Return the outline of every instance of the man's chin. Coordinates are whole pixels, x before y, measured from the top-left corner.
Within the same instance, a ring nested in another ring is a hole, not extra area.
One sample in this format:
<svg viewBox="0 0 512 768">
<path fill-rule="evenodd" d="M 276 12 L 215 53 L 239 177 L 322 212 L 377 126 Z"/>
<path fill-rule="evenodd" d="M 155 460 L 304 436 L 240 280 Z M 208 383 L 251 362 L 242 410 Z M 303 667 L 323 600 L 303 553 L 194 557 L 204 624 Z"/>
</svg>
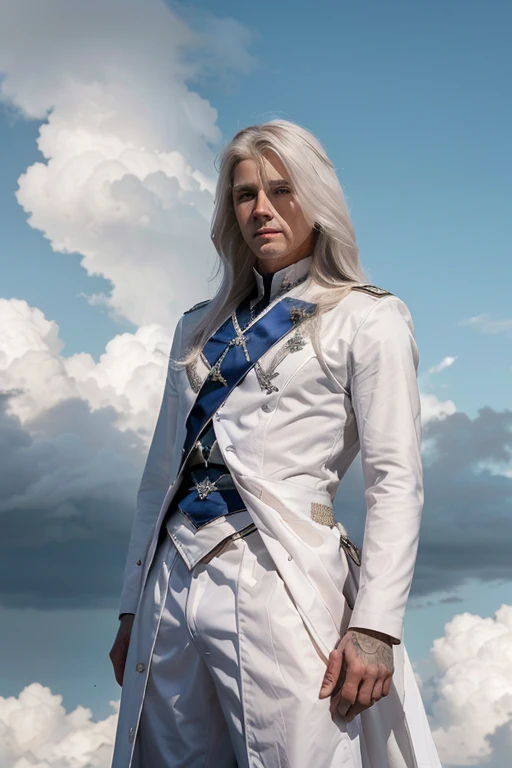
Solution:
<svg viewBox="0 0 512 768">
<path fill-rule="evenodd" d="M 262 264 L 270 264 L 275 261 L 281 260 L 282 258 L 286 256 L 286 251 L 284 248 L 280 248 L 276 246 L 272 247 L 273 245 L 269 244 L 259 249 L 258 253 L 256 255 Z"/>
</svg>

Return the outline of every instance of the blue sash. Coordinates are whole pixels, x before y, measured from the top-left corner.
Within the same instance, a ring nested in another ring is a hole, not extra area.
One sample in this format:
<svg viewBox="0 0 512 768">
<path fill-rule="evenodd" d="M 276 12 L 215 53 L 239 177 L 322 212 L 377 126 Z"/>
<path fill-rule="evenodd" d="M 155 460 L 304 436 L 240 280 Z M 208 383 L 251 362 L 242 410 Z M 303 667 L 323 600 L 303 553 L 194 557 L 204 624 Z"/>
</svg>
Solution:
<svg viewBox="0 0 512 768">
<path fill-rule="evenodd" d="M 221 365 L 221 372 L 228 385 L 207 376 L 199 392 L 187 419 L 186 425 L 187 433 L 180 467 L 186 462 L 199 434 L 221 404 L 252 368 L 261 356 L 293 328 L 296 322 L 293 310 L 298 308 L 302 314 L 312 315 L 318 305 L 291 297 L 284 297 L 258 319 L 252 325 L 244 334 L 250 360 L 246 359 L 243 348 L 238 345 L 231 345 Z M 203 353 L 210 365 L 214 365 L 229 343 L 237 335 L 230 316 L 210 338 L 203 348 Z"/>
</svg>

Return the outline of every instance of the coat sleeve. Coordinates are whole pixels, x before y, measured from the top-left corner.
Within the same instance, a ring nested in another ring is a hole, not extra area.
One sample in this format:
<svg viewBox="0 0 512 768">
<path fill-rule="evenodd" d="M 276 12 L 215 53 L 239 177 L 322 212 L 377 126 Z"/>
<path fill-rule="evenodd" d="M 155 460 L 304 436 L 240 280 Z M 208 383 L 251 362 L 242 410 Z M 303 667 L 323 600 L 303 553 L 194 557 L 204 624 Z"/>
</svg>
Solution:
<svg viewBox="0 0 512 768">
<path fill-rule="evenodd" d="M 402 639 L 403 621 L 415 565 L 424 497 L 421 446 L 421 416 L 417 374 L 419 358 L 411 315 L 405 303 L 396 296 L 379 298 L 364 317 L 353 338 L 349 356 L 351 398 L 358 429 L 367 509 L 359 587 L 349 627 L 371 629 L 389 634 L 397 644 Z"/>
<path fill-rule="evenodd" d="M 144 560 L 147 553 L 153 532 L 164 498 L 169 486 L 171 465 L 173 458 L 173 448 L 175 441 L 178 411 L 175 378 L 176 371 L 168 364 L 167 374 L 161 406 L 138 492 L 135 517 L 133 522 L 124 575 L 119 611 L 119 616 L 123 613 L 135 613 L 139 598 Z M 180 353 L 183 317 L 176 326 L 171 348 L 170 357 L 178 357 Z"/>
</svg>

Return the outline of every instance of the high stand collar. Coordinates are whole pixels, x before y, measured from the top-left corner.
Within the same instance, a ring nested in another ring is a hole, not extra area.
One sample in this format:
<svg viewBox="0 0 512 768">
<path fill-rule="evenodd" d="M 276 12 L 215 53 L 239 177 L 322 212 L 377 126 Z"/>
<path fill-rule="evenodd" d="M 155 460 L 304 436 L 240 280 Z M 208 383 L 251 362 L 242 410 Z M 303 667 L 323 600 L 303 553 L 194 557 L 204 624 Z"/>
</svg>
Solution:
<svg viewBox="0 0 512 768">
<path fill-rule="evenodd" d="M 270 301 L 271 301 L 280 289 L 286 277 L 287 282 L 292 283 L 299 279 L 309 271 L 312 259 L 312 254 L 296 262 L 285 267 L 275 272 L 262 274 L 253 265 L 253 271 L 255 278 L 258 292 L 256 300 L 256 304 L 265 294 L 265 288 Z M 268 287 L 270 283 L 270 295 Z"/>
</svg>

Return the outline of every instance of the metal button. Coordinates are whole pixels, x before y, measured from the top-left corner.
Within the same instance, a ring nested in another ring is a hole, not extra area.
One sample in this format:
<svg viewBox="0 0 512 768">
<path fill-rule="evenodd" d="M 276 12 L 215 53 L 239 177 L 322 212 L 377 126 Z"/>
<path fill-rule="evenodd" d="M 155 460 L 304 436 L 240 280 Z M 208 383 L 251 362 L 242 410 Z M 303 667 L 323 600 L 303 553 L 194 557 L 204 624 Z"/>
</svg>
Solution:
<svg viewBox="0 0 512 768">
<path fill-rule="evenodd" d="M 267 403 L 266 403 L 261 406 L 261 409 L 266 412 L 270 412 L 273 410 L 273 406 L 271 404 Z"/>
<path fill-rule="evenodd" d="M 291 555 L 289 555 L 288 558 L 289 562 L 290 561 L 293 559 Z"/>
<path fill-rule="evenodd" d="M 134 735 L 135 731 L 133 727 L 130 727 L 128 733 L 128 740 L 130 744 L 132 743 L 134 739 Z"/>
<path fill-rule="evenodd" d="M 140 662 L 136 664 L 136 671 L 140 673 L 144 671 L 145 669 L 145 664 L 141 662 Z"/>
<path fill-rule="evenodd" d="M 231 444 L 227 446 L 226 447 L 226 451 L 235 451 L 235 447 Z"/>
</svg>

